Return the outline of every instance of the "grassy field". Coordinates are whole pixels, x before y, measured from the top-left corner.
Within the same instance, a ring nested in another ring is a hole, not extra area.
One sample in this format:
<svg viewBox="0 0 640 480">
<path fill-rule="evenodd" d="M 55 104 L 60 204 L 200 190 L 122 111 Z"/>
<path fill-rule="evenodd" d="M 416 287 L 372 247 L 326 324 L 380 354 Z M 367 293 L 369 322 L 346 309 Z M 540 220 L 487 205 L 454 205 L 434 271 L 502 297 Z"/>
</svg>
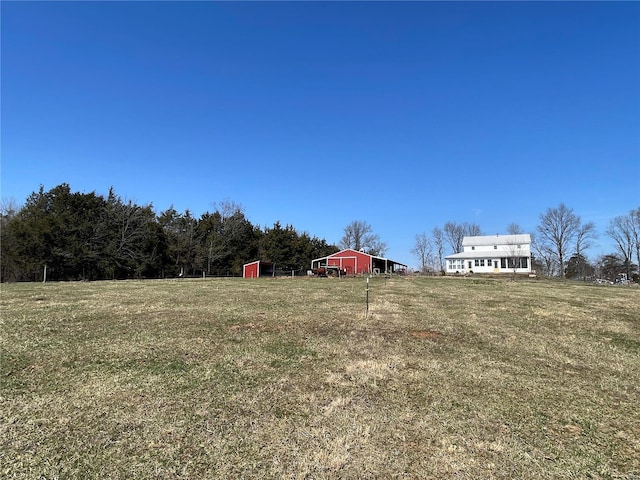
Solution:
<svg viewBox="0 0 640 480">
<path fill-rule="evenodd" d="M 299 279 L 234 279 L 35 284 L 4 284 L 1 289 L 0 442 L 0 478 L 82 478 L 288 478 L 292 479 L 431 478 L 517 478 L 538 479 L 587 478 L 640 479 L 640 289 L 525 280 L 422 278 L 371 279 L 369 313 L 365 316 L 365 279 Z"/>
</svg>

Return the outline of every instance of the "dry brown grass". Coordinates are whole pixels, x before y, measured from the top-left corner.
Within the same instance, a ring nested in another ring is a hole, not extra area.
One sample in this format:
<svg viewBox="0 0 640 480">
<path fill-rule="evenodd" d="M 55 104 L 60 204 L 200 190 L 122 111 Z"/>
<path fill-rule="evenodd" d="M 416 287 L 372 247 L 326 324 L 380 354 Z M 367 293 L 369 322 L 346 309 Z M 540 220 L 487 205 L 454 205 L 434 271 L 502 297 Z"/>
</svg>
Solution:
<svg viewBox="0 0 640 480">
<path fill-rule="evenodd" d="M 640 289 L 596 286 L 558 282 L 481 279 L 372 279 L 370 313 L 365 316 L 365 281 L 360 279 L 238 279 L 1 285 L 0 477 L 5 478 L 522 478 L 640 478 Z"/>
</svg>

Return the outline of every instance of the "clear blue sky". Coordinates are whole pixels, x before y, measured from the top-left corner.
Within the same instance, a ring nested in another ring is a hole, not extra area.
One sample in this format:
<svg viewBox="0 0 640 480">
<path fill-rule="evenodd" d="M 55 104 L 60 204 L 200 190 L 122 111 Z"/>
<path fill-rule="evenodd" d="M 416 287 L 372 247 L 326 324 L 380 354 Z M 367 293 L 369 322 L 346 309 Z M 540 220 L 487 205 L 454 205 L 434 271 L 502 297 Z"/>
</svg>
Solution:
<svg viewBox="0 0 640 480">
<path fill-rule="evenodd" d="M 106 193 L 111 185 L 119 195 L 142 204 L 152 203 L 158 214 L 172 205 L 179 211 L 189 210 L 197 216 L 213 209 L 212 203 L 228 199 L 242 204 L 251 223 L 265 227 L 279 221 L 337 244 L 346 225 L 354 220 L 366 220 L 388 245 L 387 257 L 415 266 L 417 262 L 410 253 L 416 234 L 451 221 L 478 223 L 486 234 L 502 233 L 512 221 L 533 232 L 543 211 L 562 202 L 599 228 L 600 239 L 592 254 L 613 249 L 603 233 L 610 219 L 640 206 L 640 3 L 634 2 L 475 2 L 227 3 L 205 2 L 1 2 L 2 198 L 21 202 L 42 183 L 47 190 L 65 181 L 74 191 Z"/>
</svg>

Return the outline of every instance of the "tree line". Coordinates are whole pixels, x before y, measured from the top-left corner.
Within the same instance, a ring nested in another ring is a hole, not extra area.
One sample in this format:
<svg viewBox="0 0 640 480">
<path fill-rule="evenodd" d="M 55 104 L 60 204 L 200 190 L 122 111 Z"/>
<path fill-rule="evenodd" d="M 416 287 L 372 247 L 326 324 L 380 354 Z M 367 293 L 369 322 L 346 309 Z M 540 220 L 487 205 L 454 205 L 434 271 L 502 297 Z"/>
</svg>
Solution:
<svg viewBox="0 0 640 480">
<path fill-rule="evenodd" d="M 46 192 L 42 186 L 28 197 L 21 208 L 5 203 L 0 210 L 0 281 L 87 280 L 140 278 L 161 278 L 181 276 L 241 276 L 243 264 L 258 259 L 273 263 L 279 272 L 305 271 L 312 259 L 329 255 L 343 248 L 351 248 L 380 256 L 384 255 L 387 247 L 367 222 L 357 220 L 346 226 L 339 247 L 304 232 L 298 233 L 292 225 L 282 226 L 278 221 L 271 227 L 254 226 L 246 217 L 241 206 L 229 200 L 214 204 L 214 210 L 195 218 L 188 209 L 181 213 L 171 207 L 157 215 L 151 205 L 139 205 L 129 200 L 124 200 L 111 188 L 106 197 L 97 194 L 73 192 L 68 184 L 64 183 Z M 604 234 L 614 241 L 615 251 L 590 260 L 588 252 L 598 237 L 594 222 L 585 222 L 566 205 L 562 204 L 541 214 L 532 238 L 532 267 L 542 275 L 570 278 L 586 278 L 596 276 L 613 280 L 620 274 L 637 280 L 640 261 L 640 207 L 612 219 Z M 480 225 L 450 221 L 439 227 L 416 235 L 412 252 L 418 260 L 421 272 L 444 272 L 445 254 L 462 252 L 463 237 L 483 235 Z M 517 223 L 510 223 L 506 229 L 509 235 L 525 233 Z"/>
<path fill-rule="evenodd" d="M 620 274 L 625 274 L 628 279 L 638 280 L 640 260 L 640 207 L 632 210 L 627 214 L 614 217 L 610 222 L 604 234 L 613 240 L 616 250 L 590 260 L 587 254 L 599 235 L 593 222 L 585 222 L 562 202 L 558 207 L 549 208 L 539 216 L 539 223 L 534 232 L 530 232 L 532 239 L 532 266 L 543 275 L 583 279 L 596 276 L 602 278 L 613 280 Z M 449 221 L 442 228 L 436 227 L 429 233 L 423 232 L 416 235 L 412 252 L 419 262 L 420 268 L 423 272 L 444 272 L 445 268 L 444 261 L 446 252 L 458 253 L 463 251 L 462 243 L 464 236 L 476 236 L 483 235 L 480 226 L 474 223 L 460 223 Z M 507 234 L 512 235 L 525 233 L 517 223 L 512 223 L 507 226 Z"/>
<path fill-rule="evenodd" d="M 278 221 L 271 227 L 256 227 L 247 219 L 241 206 L 229 200 L 214 205 L 214 211 L 205 213 L 196 219 L 189 211 L 179 212 L 172 207 L 156 215 L 152 205 L 141 205 L 121 198 L 112 187 L 106 197 L 95 193 L 74 193 L 66 182 L 47 191 L 42 187 L 27 198 L 24 206 L 3 205 L 0 214 L 0 281 L 87 280 L 149 278 L 161 278 L 181 276 L 240 276 L 244 263 L 258 259 L 274 263 L 277 271 L 306 270 L 312 260 L 338 251 L 337 247 L 305 232 L 298 233 L 292 225 L 282 226 Z"/>
</svg>

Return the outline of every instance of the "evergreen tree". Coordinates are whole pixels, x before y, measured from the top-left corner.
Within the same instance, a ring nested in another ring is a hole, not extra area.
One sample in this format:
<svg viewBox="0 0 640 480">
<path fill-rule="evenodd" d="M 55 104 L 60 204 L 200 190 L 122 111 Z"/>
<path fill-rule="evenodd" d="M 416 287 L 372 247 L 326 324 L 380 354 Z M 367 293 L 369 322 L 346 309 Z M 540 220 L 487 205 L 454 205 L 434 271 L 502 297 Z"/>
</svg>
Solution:
<svg viewBox="0 0 640 480">
<path fill-rule="evenodd" d="M 198 257 L 200 267 L 210 275 L 242 275 L 242 265 L 258 255 L 258 237 L 259 233 L 250 222 L 246 219 L 242 210 L 238 207 L 231 210 L 227 209 L 218 209 L 213 214 L 209 213 L 204 214 L 199 221 L 198 228 L 202 240 L 200 244 Z"/>
<path fill-rule="evenodd" d="M 73 193 L 65 182 L 46 192 L 43 187 L 29 196 L 21 209 L 2 207 L 0 211 L 1 281 L 20 280 L 42 281 L 45 275 L 51 280 L 148 278 L 206 273 L 212 275 L 241 275 L 243 263 L 259 258 L 273 261 L 284 270 L 306 268 L 312 259 L 335 252 L 337 248 L 305 233 L 300 236 L 290 224 L 283 228 L 277 221 L 272 229 L 263 230 L 252 225 L 238 204 L 224 201 L 213 214 L 206 213 L 197 221 L 188 210 L 181 214 L 172 207 L 156 216 L 151 205 L 142 206 L 130 201 L 123 201 L 111 188 L 106 199 L 95 193 Z"/>
<path fill-rule="evenodd" d="M 104 199 L 94 194 L 71 193 L 69 184 L 62 184 L 45 193 L 42 185 L 39 191 L 30 195 L 24 207 L 17 216 L 15 225 L 15 234 L 19 241 L 19 253 L 24 265 L 24 276 L 36 280 L 41 278 L 46 265 L 48 278 L 60 280 L 99 277 L 98 265 L 100 246 L 96 241 L 97 218 L 99 218 L 104 208 Z"/>
<path fill-rule="evenodd" d="M 18 239 L 16 238 L 14 221 L 18 213 L 18 209 L 13 202 L 3 202 L 0 208 L 0 282 L 21 280 L 20 258 L 18 254 Z"/>
<path fill-rule="evenodd" d="M 566 278 L 573 279 L 581 279 L 583 280 L 594 275 L 595 269 L 589 262 L 587 258 L 580 254 L 574 254 L 567 263 L 566 272 Z"/>
</svg>

